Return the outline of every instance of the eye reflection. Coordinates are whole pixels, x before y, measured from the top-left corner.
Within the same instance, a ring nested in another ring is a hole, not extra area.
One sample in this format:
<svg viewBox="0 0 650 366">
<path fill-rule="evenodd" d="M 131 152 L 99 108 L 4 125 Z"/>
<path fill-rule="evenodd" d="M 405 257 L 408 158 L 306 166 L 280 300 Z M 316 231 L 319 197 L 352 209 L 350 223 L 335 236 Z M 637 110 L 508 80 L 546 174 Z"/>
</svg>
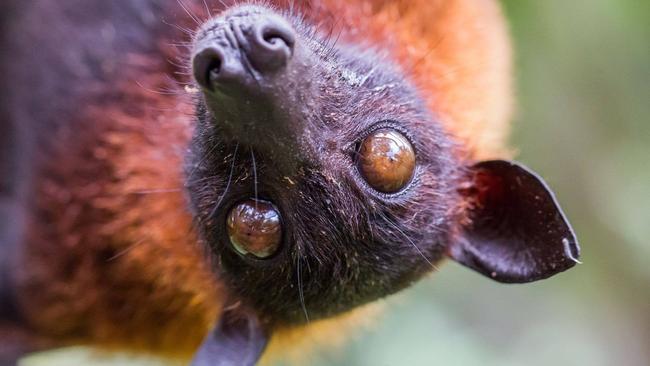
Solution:
<svg viewBox="0 0 650 366">
<path fill-rule="evenodd" d="M 366 138 L 362 143 L 359 150 L 359 155 L 358 168 L 364 178 L 370 186 L 379 191 L 385 193 L 394 193 L 402 189 L 409 183 L 413 176 L 415 168 L 415 163 L 416 159 L 414 150 L 407 138 L 397 131 L 389 129 L 381 129 Z"/>
<path fill-rule="evenodd" d="M 276 253 L 280 246 L 282 235 L 282 227 L 279 210 L 271 203 L 266 201 L 249 199 L 238 204 L 232 208 L 227 217 L 227 231 L 232 247 L 239 253 L 243 255 L 251 255 L 258 258 L 267 258 Z"/>
</svg>

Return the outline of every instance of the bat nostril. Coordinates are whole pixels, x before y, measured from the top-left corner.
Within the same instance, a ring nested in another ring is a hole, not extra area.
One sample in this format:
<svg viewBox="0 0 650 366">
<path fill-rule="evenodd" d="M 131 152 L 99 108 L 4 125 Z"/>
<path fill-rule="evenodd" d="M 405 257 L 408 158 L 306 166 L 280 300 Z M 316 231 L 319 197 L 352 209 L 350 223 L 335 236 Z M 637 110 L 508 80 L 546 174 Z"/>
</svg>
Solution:
<svg viewBox="0 0 650 366">
<path fill-rule="evenodd" d="M 281 69 L 286 66 L 293 53 L 296 40 L 295 33 L 289 24 L 280 17 L 274 15 L 270 15 L 258 19 L 254 25 L 255 31 L 249 37 L 250 48 L 247 53 L 247 55 L 257 70 L 263 72 L 272 72 Z"/>
<path fill-rule="evenodd" d="M 215 84 L 218 80 L 224 65 L 224 56 L 222 51 L 216 47 L 207 47 L 195 54 L 193 58 L 193 74 L 196 81 L 201 87 L 208 90 L 212 90 Z"/>
<path fill-rule="evenodd" d="M 247 89 L 254 90 L 259 89 L 260 82 L 274 82 L 278 72 L 287 69 L 295 47 L 297 36 L 291 25 L 280 16 L 272 13 L 249 15 L 243 18 L 227 19 L 209 32 L 205 32 L 195 42 L 195 52 L 192 59 L 193 75 L 195 80 L 204 90 L 211 91 L 218 89 L 226 93 L 231 92 L 235 89 Z"/>
<path fill-rule="evenodd" d="M 289 49 L 292 49 L 294 43 L 294 39 L 293 35 L 286 31 L 278 27 L 271 25 L 266 24 L 261 31 L 261 40 L 267 43 L 270 48 L 276 48 L 285 47 Z"/>
</svg>

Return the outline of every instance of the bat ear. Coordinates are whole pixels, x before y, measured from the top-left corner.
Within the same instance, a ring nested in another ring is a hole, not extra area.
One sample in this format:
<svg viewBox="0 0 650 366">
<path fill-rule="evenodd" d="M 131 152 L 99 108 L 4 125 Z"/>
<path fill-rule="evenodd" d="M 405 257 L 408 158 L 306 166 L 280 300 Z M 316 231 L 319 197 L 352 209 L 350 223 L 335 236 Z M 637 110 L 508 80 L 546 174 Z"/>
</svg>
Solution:
<svg viewBox="0 0 650 366">
<path fill-rule="evenodd" d="M 573 231 L 550 189 L 542 179 L 524 166 L 514 162 L 495 160 L 481 162 L 469 168 L 468 177 L 460 190 L 464 198 L 466 212 L 448 249 L 447 255 L 454 260 L 474 270 L 499 282 L 512 283 L 530 282 L 546 278 L 568 269 L 579 262 L 580 249 Z"/>
<path fill-rule="evenodd" d="M 254 366 L 260 358 L 268 341 L 268 335 L 255 314 L 237 309 L 223 313 L 217 325 L 205 339 L 192 360 L 191 366 Z"/>
</svg>

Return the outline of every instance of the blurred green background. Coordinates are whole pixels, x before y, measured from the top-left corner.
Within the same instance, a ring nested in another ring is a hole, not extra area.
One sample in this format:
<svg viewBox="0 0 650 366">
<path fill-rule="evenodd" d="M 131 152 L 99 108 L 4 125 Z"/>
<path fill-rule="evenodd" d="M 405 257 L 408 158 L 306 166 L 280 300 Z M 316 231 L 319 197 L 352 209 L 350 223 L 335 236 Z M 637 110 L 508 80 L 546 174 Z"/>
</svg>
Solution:
<svg viewBox="0 0 650 366">
<path fill-rule="evenodd" d="M 515 45 L 519 110 L 515 120 L 512 145 L 520 150 L 518 158 L 541 174 L 554 189 L 577 233 L 583 249 L 582 265 L 548 280 L 528 285 L 499 285 L 453 263 L 446 264 L 441 272 L 389 301 L 392 305 L 375 328 L 358 336 L 341 352 L 323 352 L 309 363 L 317 366 L 358 365 L 534 366 L 539 365 L 650 366 L 650 0 L 503 0 L 504 8 L 510 22 Z M 38 356 L 24 361 L 24 365 L 54 364 L 55 354 L 48 354 L 40 364 Z M 61 357 L 61 365 L 78 364 L 67 354 Z M 76 351 L 78 357 L 84 356 L 86 351 Z M 124 359 L 116 360 L 110 364 L 122 364 Z"/>
<path fill-rule="evenodd" d="M 583 249 L 582 265 L 548 280 L 525 286 L 496 284 L 450 262 L 439 273 L 390 302 L 395 303 L 375 330 L 362 335 L 340 354 L 323 354 L 318 365 L 515 365 L 650 366 L 650 0 L 503 0 L 503 5 L 511 27 L 516 53 L 518 104 L 512 144 L 520 152 L 518 158 L 541 174 L 554 189 L 577 233 Z"/>
</svg>

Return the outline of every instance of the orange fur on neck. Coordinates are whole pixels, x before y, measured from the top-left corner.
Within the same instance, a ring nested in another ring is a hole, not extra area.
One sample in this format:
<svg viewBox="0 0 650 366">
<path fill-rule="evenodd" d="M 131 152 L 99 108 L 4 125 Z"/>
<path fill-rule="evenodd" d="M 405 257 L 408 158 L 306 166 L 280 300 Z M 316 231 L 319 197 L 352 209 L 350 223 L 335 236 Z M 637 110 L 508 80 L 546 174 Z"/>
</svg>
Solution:
<svg viewBox="0 0 650 366">
<path fill-rule="evenodd" d="M 186 355 L 196 348 L 220 312 L 220 286 L 206 262 L 194 229 L 183 191 L 182 171 L 183 155 L 191 133 L 191 104 L 182 98 L 178 101 L 135 84 L 116 83 L 115 92 L 103 94 L 101 102 L 95 101 L 80 114 L 81 123 L 71 123 L 72 129 L 59 131 L 55 153 L 50 157 L 40 184 L 33 226 L 27 251 L 27 269 L 22 273 L 23 305 L 32 326 L 51 336 L 71 342 L 85 342 Z M 150 89 L 162 88 L 161 82 L 155 80 Z"/>
</svg>

